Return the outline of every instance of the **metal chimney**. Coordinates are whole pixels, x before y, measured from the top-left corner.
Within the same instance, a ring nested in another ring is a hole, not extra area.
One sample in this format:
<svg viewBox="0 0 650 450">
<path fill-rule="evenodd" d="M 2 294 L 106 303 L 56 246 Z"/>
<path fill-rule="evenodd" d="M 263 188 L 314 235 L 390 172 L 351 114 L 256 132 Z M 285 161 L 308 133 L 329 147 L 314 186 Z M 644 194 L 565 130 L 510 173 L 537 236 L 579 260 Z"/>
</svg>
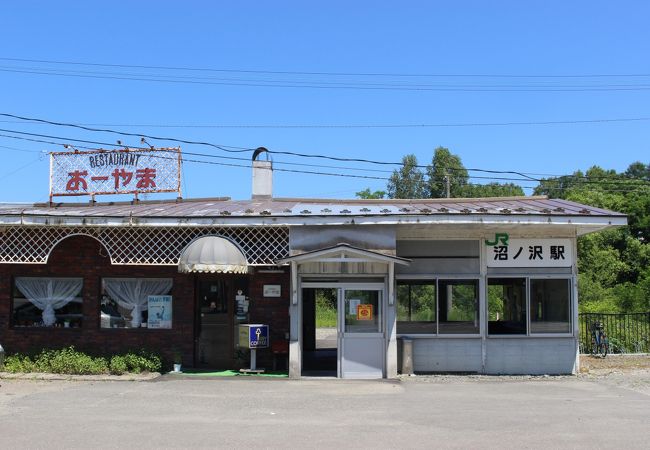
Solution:
<svg viewBox="0 0 650 450">
<path fill-rule="evenodd" d="M 252 199 L 267 199 L 272 197 L 273 172 L 272 163 L 268 158 L 268 150 L 263 147 L 259 147 L 254 152 L 252 158 Z M 267 159 L 263 161 L 256 158 L 262 153 L 266 153 Z"/>
</svg>

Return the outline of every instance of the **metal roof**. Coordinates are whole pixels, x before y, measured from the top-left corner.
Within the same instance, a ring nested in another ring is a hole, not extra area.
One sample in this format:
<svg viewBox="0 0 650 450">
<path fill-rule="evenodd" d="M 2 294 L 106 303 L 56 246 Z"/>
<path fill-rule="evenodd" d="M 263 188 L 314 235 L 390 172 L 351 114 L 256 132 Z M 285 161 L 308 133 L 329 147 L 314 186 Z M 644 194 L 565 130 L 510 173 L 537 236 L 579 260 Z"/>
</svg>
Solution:
<svg viewBox="0 0 650 450">
<path fill-rule="evenodd" d="M 538 196 L 470 199 L 354 200 L 277 198 L 246 200 L 232 200 L 228 198 L 77 204 L 66 203 L 22 205 L 12 204 L 0 204 L 0 226 L 138 226 L 161 227 L 196 226 L 279 226 L 376 224 L 397 225 L 467 225 L 472 226 L 535 225 L 547 229 L 549 225 L 570 227 L 581 234 L 609 227 L 627 225 L 625 214 L 568 201 Z"/>
<path fill-rule="evenodd" d="M 625 217 L 624 214 L 560 199 L 551 199 L 541 196 L 529 197 L 479 198 L 466 199 L 452 198 L 453 199 L 373 200 L 293 199 L 277 198 L 258 200 L 233 200 L 226 198 L 156 201 L 74 204 L 70 203 L 38 204 L 0 204 L 0 216 L 17 216 L 73 217 L 150 218 L 158 217 L 173 218 L 240 217 L 351 216 L 458 215 L 500 215 L 515 216 L 520 215 Z"/>
</svg>

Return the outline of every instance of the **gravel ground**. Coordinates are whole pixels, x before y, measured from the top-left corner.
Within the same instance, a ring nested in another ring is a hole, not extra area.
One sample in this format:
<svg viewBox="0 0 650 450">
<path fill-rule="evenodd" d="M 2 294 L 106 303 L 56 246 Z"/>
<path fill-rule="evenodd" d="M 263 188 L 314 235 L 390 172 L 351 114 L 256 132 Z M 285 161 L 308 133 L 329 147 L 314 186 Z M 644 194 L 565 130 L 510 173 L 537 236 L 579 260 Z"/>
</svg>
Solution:
<svg viewBox="0 0 650 450">
<path fill-rule="evenodd" d="M 487 383 L 502 382 L 525 381 L 559 382 L 572 381 L 577 383 L 586 382 L 596 383 L 630 390 L 650 396 L 650 355 L 609 355 L 605 358 L 595 357 L 588 355 L 581 355 L 580 359 L 581 369 L 577 376 L 569 375 L 556 376 L 506 375 L 499 376 L 483 375 L 451 375 L 447 374 L 431 375 L 401 376 L 401 380 L 406 382 L 433 383 Z"/>
</svg>

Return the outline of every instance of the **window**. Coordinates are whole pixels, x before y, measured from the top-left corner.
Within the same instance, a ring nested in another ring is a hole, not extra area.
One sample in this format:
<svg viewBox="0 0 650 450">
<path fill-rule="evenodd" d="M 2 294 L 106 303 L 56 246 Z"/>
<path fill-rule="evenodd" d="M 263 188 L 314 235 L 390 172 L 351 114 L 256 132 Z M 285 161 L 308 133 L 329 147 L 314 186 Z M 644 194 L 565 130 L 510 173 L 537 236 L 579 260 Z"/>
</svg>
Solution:
<svg viewBox="0 0 650 450">
<path fill-rule="evenodd" d="M 344 300 L 345 316 L 345 333 L 377 333 L 381 331 L 381 321 L 380 323 L 381 312 L 380 291 L 370 290 L 345 290 Z"/>
<path fill-rule="evenodd" d="M 439 334 L 474 334 L 479 332 L 478 284 L 478 280 L 438 280 L 438 290 Z"/>
<path fill-rule="evenodd" d="M 532 278 L 488 278 L 488 335 L 520 335 L 554 333 L 571 333 L 571 297 L 570 292 L 571 286 L 570 279 Z M 530 318 L 530 326 L 526 325 Z"/>
<path fill-rule="evenodd" d="M 520 334 L 526 334 L 526 278 L 492 278 L 488 280 L 488 334 L 495 335 Z"/>
<path fill-rule="evenodd" d="M 69 328 L 80 328 L 82 324 L 82 298 L 83 278 L 78 278 L 15 277 L 12 314 L 14 327 L 46 327 Z"/>
<path fill-rule="evenodd" d="M 171 278 L 103 278 L 102 285 L 100 315 L 100 328 L 133 328 L 146 327 L 148 322 L 148 297 L 152 295 L 166 295 L 171 293 L 173 282 Z"/>
<path fill-rule="evenodd" d="M 397 284 L 397 333 L 413 333 L 434 334 L 437 332 L 436 325 L 436 286 L 435 281 L 409 282 L 404 281 Z"/>
<path fill-rule="evenodd" d="M 429 280 L 397 281 L 397 332 L 403 334 L 474 334 L 479 333 L 478 280 Z"/>
<path fill-rule="evenodd" d="M 568 279 L 530 279 L 530 319 L 531 333 L 571 333 L 570 283 Z"/>
</svg>

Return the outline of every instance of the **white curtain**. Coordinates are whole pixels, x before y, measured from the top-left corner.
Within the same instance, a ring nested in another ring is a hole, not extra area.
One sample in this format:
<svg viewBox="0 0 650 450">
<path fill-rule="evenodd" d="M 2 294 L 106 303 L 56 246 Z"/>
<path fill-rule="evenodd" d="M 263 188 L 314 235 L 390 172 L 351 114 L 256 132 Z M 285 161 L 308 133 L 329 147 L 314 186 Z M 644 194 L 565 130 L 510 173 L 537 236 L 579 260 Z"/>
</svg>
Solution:
<svg viewBox="0 0 650 450">
<path fill-rule="evenodd" d="M 16 277 L 15 282 L 16 286 L 20 291 L 28 300 L 42 311 L 43 325 L 50 326 L 54 325 L 56 321 L 55 310 L 61 308 L 66 305 L 80 294 L 83 286 L 83 279 L 79 278 L 54 278 Z"/>
<path fill-rule="evenodd" d="M 163 295 L 168 293 L 172 287 L 173 279 L 166 279 L 108 278 L 104 278 L 104 284 L 105 288 L 111 298 L 117 302 L 119 306 L 131 310 L 131 314 L 132 318 L 131 323 L 132 327 L 139 327 L 141 323 L 141 312 L 148 309 L 148 296 L 153 295 Z"/>
</svg>

